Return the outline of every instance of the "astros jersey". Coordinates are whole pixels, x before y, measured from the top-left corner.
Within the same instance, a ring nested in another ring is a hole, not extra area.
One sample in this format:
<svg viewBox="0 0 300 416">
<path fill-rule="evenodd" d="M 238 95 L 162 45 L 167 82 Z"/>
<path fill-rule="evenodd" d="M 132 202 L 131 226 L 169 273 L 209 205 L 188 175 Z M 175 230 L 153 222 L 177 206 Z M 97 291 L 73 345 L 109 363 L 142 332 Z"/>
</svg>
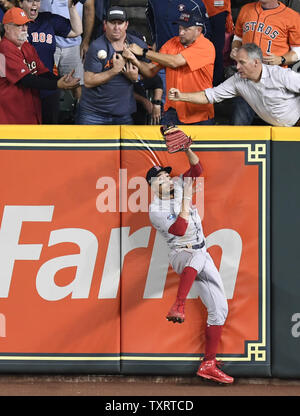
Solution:
<svg viewBox="0 0 300 416">
<path fill-rule="evenodd" d="M 41 3 L 40 13 L 43 12 L 50 12 L 54 15 L 58 15 L 63 17 L 69 20 L 70 16 L 68 6 L 68 1 L 66 0 L 55 1 L 51 0 L 43 0 Z M 56 45 L 61 48 L 70 47 L 76 45 L 80 45 L 82 39 L 80 35 L 74 38 L 67 38 L 63 36 L 56 36 Z M 83 16 L 83 5 L 87 0 L 79 0 L 76 4 L 76 8 L 78 12 L 81 20 Z"/>
<path fill-rule="evenodd" d="M 235 29 L 235 35 L 242 38 L 242 43 L 254 43 L 261 48 L 264 56 L 270 53 L 280 56 L 288 52 L 292 47 L 300 47 L 300 14 L 280 3 L 276 9 L 264 10 L 261 6 L 260 2 L 253 2 L 242 7 L 237 19 Z"/>
<path fill-rule="evenodd" d="M 38 90 L 23 87 L 17 83 L 25 76 L 29 74 L 41 74 L 49 71 L 40 60 L 34 47 L 27 42 L 24 43 L 20 49 L 9 40 L 4 37 L 0 43 L 0 53 L 5 59 L 5 67 L 3 72 L 0 76 L 0 124 L 41 124 L 41 105 Z"/>
<path fill-rule="evenodd" d="M 52 72 L 54 65 L 54 54 L 56 46 L 56 42 L 55 35 L 67 36 L 71 29 L 70 21 L 64 17 L 46 12 L 40 13 L 34 22 L 29 22 L 28 27 L 28 41 L 34 46 L 37 51 L 40 58 L 46 67 Z"/>
<path fill-rule="evenodd" d="M 215 56 L 215 50 L 213 44 L 201 34 L 190 46 L 186 47 L 182 45 L 178 36 L 171 39 L 163 45 L 160 51 L 162 53 L 175 55 L 180 53 L 185 59 L 187 64 L 176 69 L 166 68 L 166 89 L 168 92 L 170 88 L 174 87 L 183 92 L 201 91 L 212 86 L 213 72 Z M 170 107 L 175 108 L 180 121 L 187 124 L 206 120 L 214 117 L 214 110 L 212 104 L 205 104 L 201 105 L 177 101 L 171 101 L 166 98 L 165 111 Z"/>
</svg>

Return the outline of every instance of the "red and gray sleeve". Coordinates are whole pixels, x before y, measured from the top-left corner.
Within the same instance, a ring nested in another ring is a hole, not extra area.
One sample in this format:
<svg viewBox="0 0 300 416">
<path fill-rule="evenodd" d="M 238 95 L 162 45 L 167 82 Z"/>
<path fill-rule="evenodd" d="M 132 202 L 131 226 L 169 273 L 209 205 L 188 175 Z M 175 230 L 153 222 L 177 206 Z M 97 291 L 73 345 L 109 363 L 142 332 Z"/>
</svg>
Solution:
<svg viewBox="0 0 300 416">
<path fill-rule="evenodd" d="M 175 222 L 169 227 L 168 232 L 171 234 L 178 236 L 183 236 L 185 233 L 188 226 L 188 221 L 183 218 L 180 216 L 178 216 Z"/>
<path fill-rule="evenodd" d="M 188 170 L 183 174 L 183 178 L 186 177 L 191 177 L 195 178 L 200 176 L 203 171 L 203 169 L 199 161 L 197 164 L 193 165 L 191 165 L 189 170 Z"/>
</svg>

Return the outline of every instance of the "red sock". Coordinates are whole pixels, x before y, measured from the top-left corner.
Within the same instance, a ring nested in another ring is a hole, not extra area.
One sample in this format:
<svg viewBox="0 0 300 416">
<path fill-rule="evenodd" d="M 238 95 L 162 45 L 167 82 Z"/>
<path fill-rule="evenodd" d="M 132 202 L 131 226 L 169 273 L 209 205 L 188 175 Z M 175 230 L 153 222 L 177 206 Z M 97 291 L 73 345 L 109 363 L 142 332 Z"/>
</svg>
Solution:
<svg viewBox="0 0 300 416">
<path fill-rule="evenodd" d="M 204 360 L 212 360 L 216 358 L 216 354 L 222 331 L 222 326 L 220 325 L 208 325 L 206 326 L 205 335 L 206 340 L 205 351 Z"/>
<path fill-rule="evenodd" d="M 182 273 L 181 274 L 179 285 L 177 293 L 177 300 L 182 302 L 183 300 L 184 302 L 188 294 L 197 275 L 197 270 L 191 267 L 188 266 L 184 268 Z"/>
</svg>

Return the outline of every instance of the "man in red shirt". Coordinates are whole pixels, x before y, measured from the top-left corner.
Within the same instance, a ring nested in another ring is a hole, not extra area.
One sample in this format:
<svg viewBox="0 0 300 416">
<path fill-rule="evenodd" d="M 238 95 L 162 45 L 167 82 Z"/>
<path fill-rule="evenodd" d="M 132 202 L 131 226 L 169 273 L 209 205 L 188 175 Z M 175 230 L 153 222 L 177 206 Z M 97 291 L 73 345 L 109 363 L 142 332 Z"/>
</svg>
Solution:
<svg viewBox="0 0 300 416">
<path fill-rule="evenodd" d="M 143 49 L 135 44 L 131 44 L 128 51 L 124 50 L 123 54 L 128 60 L 133 58 L 129 55 L 143 56 L 154 62 L 152 63 L 142 62 L 136 59 L 132 61 L 138 66 L 141 73 L 147 77 L 153 77 L 161 68 L 166 67 L 166 91 L 173 87 L 178 88 L 180 84 L 182 91 L 186 92 L 197 91 L 205 85 L 207 89 L 212 87 L 215 53 L 214 45 L 202 35 L 203 23 L 202 17 L 188 11 L 181 14 L 179 20 L 174 23 L 179 23 L 179 36 L 176 36 L 167 41 L 161 48 L 159 53 L 151 50 Z M 214 124 L 214 109 L 212 104 L 207 104 L 199 106 L 190 103 L 182 102 L 171 102 L 167 97 L 164 109 L 165 112 L 162 118 L 162 124 Z"/>
<path fill-rule="evenodd" d="M 4 14 L 3 19 L 5 34 L 0 44 L 0 124 L 41 124 L 41 106 L 38 89 L 54 89 L 58 88 L 67 89 L 71 89 L 79 85 L 79 80 L 73 77 L 71 73 L 59 79 L 49 72 L 39 58 L 34 47 L 27 42 L 27 23 L 30 21 L 22 9 L 13 7 Z"/>
</svg>

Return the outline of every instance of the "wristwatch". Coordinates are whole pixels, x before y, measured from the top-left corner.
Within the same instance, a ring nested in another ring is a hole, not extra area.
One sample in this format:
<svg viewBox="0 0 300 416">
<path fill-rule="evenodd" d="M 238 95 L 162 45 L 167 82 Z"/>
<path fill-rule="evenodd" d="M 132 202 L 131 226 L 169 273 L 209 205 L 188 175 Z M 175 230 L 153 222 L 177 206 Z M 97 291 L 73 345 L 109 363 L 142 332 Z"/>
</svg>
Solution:
<svg viewBox="0 0 300 416">
<path fill-rule="evenodd" d="M 284 65 L 286 62 L 286 60 L 284 56 L 281 56 L 281 65 Z"/>
<path fill-rule="evenodd" d="M 157 105 L 161 105 L 162 103 L 162 101 L 160 100 L 154 100 L 153 99 L 152 104 Z"/>
</svg>

